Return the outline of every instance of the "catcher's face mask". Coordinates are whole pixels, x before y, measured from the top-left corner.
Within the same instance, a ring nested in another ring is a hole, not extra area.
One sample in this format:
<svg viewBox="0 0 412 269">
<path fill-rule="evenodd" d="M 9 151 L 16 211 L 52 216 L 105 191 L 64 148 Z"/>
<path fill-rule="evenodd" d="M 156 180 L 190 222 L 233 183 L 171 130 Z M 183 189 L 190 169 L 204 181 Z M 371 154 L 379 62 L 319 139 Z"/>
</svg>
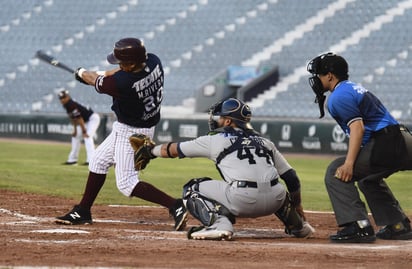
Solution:
<svg viewBox="0 0 412 269">
<path fill-rule="evenodd" d="M 309 62 L 307 66 L 307 71 L 313 75 L 313 76 L 309 78 L 309 84 L 316 96 L 315 101 L 319 106 L 320 114 L 320 118 L 323 118 L 325 114 L 324 109 L 324 104 L 326 97 L 324 94 L 327 90 L 325 90 L 318 75 L 321 74 L 323 75 L 328 73 L 329 71 L 327 67 L 323 63 L 323 59 L 326 57 L 334 56 L 336 54 L 331 53 L 327 53 L 316 57 Z"/>
<path fill-rule="evenodd" d="M 210 131 L 214 131 L 215 129 L 219 128 L 218 123 L 218 119 L 220 116 L 221 115 L 216 115 L 221 111 L 222 107 L 223 101 L 222 101 L 212 105 L 209 109 L 209 122 L 208 120 L 209 129 Z"/>
<path fill-rule="evenodd" d="M 241 101 L 235 98 L 230 98 L 222 102 L 217 103 L 210 108 L 209 128 L 211 132 L 212 131 L 219 127 L 220 127 L 216 118 L 217 116 L 221 117 L 225 117 L 231 119 L 236 125 L 238 127 L 245 130 L 251 130 L 253 129 L 250 123 L 251 117 L 251 111 L 248 105 Z"/>
</svg>

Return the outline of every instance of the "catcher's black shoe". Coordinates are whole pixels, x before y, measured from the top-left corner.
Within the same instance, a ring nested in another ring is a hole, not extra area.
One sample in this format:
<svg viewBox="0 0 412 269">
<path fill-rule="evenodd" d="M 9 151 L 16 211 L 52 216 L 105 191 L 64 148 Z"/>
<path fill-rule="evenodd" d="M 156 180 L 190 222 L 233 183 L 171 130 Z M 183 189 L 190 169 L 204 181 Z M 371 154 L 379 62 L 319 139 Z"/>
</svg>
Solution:
<svg viewBox="0 0 412 269">
<path fill-rule="evenodd" d="M 186 208 L 184 204 L 182 199 L 177 199 L 177 200 L 174 206 L 171 208 L 169 210 L 170 215 L 172 215 L 175 221 L 174 229 L 177 231 L 181 231 L 182 230 L 186 227 L 187 217 L 188 213 Z"/>
<path fill-rule="evenodd" d="M 339 231 L 335 235 L 331 235 L 330 238 L 331 242 L 338 243 L 370 243 L 375 242 L 376 238 L 373 227 L 369 224 L 365 226 L 360 226 L 358 221 L 349 224 Z"/>
<path fill-rule="evenodd" d="M 59 224 L 68 225 L 77 225 L 88 224 L 92 224 L 92 219 L 90 211 L 82 208 L 78 205 L 76 205 L 70 212 L 63 216 L 59 217 L 56 218 L 55 223 Z"/>
<path fill-rule="evenodd" d="M 412 232 L 409 218 L 405 218 L 404 220 L 398 223 L 392 225 L 388 225 L 383 228 L 377 232 L 376 236 L 380 239 L 389 240 L 408 240 L 412 239 Z"/>
</svg>

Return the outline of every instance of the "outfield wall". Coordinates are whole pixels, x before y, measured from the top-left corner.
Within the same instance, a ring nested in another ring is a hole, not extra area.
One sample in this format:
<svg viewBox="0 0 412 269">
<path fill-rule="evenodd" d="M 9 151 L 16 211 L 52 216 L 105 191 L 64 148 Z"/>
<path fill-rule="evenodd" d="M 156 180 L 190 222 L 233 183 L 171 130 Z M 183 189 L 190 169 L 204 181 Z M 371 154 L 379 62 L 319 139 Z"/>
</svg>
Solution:
<svg viewBox="0 0 412 269">
<path fill-rule="evenodd" d="M 329 120 L 317 120 L 309 121 L 284 119 L 262 118 L 254 118 L 252 122 L 253 127 L 264 136 L 274 141 L 281 152 L 286 152 L 322 154 L 342 154 L 346 152 L 348 147 L 348 139 L 344 134 L 340 127 L 333 121 Z M 0 137 L 22 138 L 31 139 L 63 141 L 69 142 L 73 129 L 66 115 L 0 115 Z M 187 119 L 166 118 L 164 117 L 157 126 L 154 139 L 156 143 L 165 143 L 171 141 L 185 141 L 207 133 L 208 129 L 207 118 L 203 117 L 199 118 L 194 117 Z M 97 132 L 96 141 L 97 144 L 101 143 L 110 131 L 113 119 L 111 115 L 101 115 L 101 123 Z M 410 125 L 407 125 L 409 129 L 412 129 Z"/>
<path fill-rule="evenodd" d="M 67 115 L 32 115 L 0 115 L 0 137 L 16 138 L 35 139 L 42 140 L 65 141 L 69 142 L 74 129 Z M 106 133 L 106 128 L 107 116 L 101 116 L 101 122 L 96 134 L 95 141 L 99 143 L 104 140 Z"/>
</svg>

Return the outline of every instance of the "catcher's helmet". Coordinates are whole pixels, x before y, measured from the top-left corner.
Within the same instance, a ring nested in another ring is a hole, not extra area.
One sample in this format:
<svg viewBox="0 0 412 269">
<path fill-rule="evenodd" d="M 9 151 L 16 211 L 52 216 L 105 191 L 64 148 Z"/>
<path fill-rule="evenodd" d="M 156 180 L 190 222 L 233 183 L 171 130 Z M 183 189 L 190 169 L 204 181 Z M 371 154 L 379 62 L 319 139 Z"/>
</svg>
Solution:
<svg viewBox="0 0 412 269">
<path fill-rule="evenodd" d="M 210 111 L 211 115 L 227 117 L 231 119 L 235 122 L 237 126 L 243 129 L 253 129 L 250 123 L 252 113 L 250 107 L 242 101 L 238 99 L 234 98 L 230 98 L 213 106 Z"/>
<path fill-rule="evenodd" d="M 107 56 L 107 61 L 112 64 L 127 63 L 135 63 L 140 64 L 146 62 L 147 56 L 146 49 L 142 41 L 136 38 L 123 38 L 116 42 L 112 53 Z"/>
</svg>

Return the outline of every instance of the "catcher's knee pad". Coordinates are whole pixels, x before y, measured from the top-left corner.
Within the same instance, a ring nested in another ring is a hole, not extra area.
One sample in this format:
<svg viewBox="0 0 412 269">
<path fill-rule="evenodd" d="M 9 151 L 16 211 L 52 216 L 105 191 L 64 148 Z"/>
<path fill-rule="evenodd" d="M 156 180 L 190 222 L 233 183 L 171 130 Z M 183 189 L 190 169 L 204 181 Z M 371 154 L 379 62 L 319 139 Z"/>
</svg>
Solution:
<svg viewBox="0 0 412 269">
<path fill-rule="evenodd" d="M 284 224 L 285 226 L 285 232 L 290 235 L 292 230 L 299 230 L 303 228 L 303 221 L 301 217 L 297 212 L 294 206 L 291 204 L 289 195 L 288 192 L 284 203 L 282 206 L 275 214 Z"/>
<path fill-rule="evenodd" d="M 200 182 L 212 180 L 211 178 L 207 177 L 204 177 L 200 178 L 194 178 L 188 181 L 183 187 L 183 197 L 185 197 L 186 196 L 188 192 L 196 191 L 197 193 L 199 190 L 199 184 Z"/>
</svg>

